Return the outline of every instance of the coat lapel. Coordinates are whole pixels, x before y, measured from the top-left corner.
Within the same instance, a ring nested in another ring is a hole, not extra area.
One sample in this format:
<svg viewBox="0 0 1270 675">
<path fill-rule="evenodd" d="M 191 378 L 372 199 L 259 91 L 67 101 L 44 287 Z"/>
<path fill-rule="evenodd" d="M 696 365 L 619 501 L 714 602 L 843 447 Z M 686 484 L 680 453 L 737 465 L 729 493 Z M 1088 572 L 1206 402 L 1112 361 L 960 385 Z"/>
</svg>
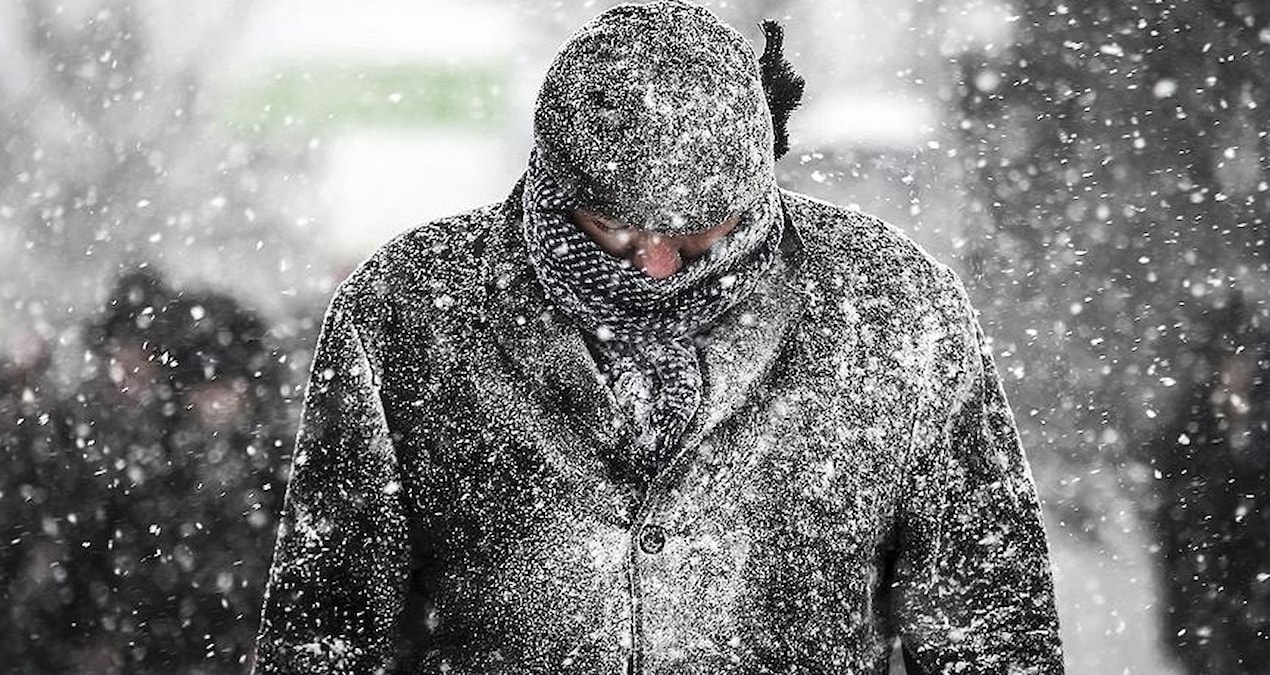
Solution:
<svg viewBox="0 0 1270 675">
<path fill-rule="evenodd" d="M 809 294 L 801 282 L 805 250 L 801 238 L 786 214 L 784 225 L 786 229 L 781 248 L 782 270 L 731 312 L 735 318 L 713 328 L 701 352 L 704 374 L 703 403 L 681 438 L 674 456 L 653 479 L 659 484 L 683 462 L 689 460 L 703 441 L 752 400 L 788 342 L 792 330 L 802 318 L 808 306 Z"/>
<path fill-rule="evenodd" d="M 680 452 L 695 448 L 719 426 L 744 407 L 757 391 L 776 361 L 790 329 L 802 315 L 806 305 L 804 294 L 786 275 L 778 274 L 731 312 L 737 319 L 720 324 L 710 331 L 701 352 L 704 374 L 703 404 L 681 438 Z M 786 250 L 786 266 L 793 251 Z"/>
<path fill-rule="evenodd" d="M 568 428 L 572 428 L 602 456 L 619 451 L 630 432 L 580 332 L 565 315 L 553 306 L 531 268 L 518 229 L 522 182 L 503 205 L 501 222 L 496 226 L 481 263 L 487 291 L 486 315 L 501 354 L 519 371 L 529 387 L 540 386 L 558 409 L 544 412 L 566 415 Z M 805 291 L 796 283 L 802 254 L 802 241 L 786 220 L 787 233 L 781 257 L 795 273 L 778 275 L 732 311 L 736 319 L 712 328 L 701 350 L 703 370 L 702 404 L 680 439 L 672 466 L 745 405 L 773 365 L 789 331 L 806 309 Z"/>
<path fill-rule="evenodd" d="M 529 263 L 519 231 L 523 178 L 504 204 L 481 262 L 481 272 L 486 288 L 486 318 L 500 354 L 518 373 L 528 389 L 538 389 L 545 402 L 543 415 L 563 414 L 567 419 L 563 427 L 578 434 L 582 442 L 592 444 L 601 457 L 621 444 L 625 432 L 609 392 L 580 332 L 550 302 Z"/>
</svg>

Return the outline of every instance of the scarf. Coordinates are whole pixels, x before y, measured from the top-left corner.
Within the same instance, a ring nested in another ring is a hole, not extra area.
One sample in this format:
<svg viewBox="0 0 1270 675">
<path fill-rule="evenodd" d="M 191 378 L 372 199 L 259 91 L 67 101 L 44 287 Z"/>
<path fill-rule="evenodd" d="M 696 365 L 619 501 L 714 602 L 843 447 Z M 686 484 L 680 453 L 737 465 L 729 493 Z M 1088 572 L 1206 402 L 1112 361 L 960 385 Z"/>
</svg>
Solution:
<svg viewBox="0 0 1270 675">
<path fill-rule="evenodd" d="M 555 305 L 579 327 L 621 414 L 634 426 L 634 442 L 628 462 L 644 477 L 653 476 L 663 464 L 701 405 L 703 378 L 695 340 L 730 309 L 751 294 L 776 264 L 782 232 L 780 195 L 774 182 L 742 212 L 739 224 L 699 258 L 689 261 L 670 278 L 654 279 L 622 259 L 607 253 L 571 220 L 569 210 L 586 205 L 553 179 L 536 149 L 532 153 L 525 183 L 522 232 L 534 271 Z"/>
</svg>

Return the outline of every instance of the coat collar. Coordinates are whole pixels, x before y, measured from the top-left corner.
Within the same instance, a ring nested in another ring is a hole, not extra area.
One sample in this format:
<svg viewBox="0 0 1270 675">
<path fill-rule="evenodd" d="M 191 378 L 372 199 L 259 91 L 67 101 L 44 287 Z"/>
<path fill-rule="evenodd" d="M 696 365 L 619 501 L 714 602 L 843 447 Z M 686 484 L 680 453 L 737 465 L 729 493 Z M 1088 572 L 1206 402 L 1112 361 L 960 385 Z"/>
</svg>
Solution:
<svg viewBox="0 0 1270 675">
<path fill-rule="evenodd" d="M 611 456 L 629 437 L 629 425 L 624 424 L 617 405 L 579 331 L 564 314 L 551 303 L 529 263 L 520 234 L 522 178 L 502 206 L 480 267 L 486 290 L 486 318 L 502 354 L 530 385 L 541 385 L 582 438 L 596 444 L 597 454 Z M 702 404 L 682 436 L 670 468 L 746 404 L 771 368 L 788 336 L 807 308 L 807 290 L 802 282 L 804 243 L 785 212 L 786 233 L 781 245 L 786 274 L 773 278 L 725 316 L 730 317 L 711 330 L 701 353 L 704 372 Z"/>
</svg>

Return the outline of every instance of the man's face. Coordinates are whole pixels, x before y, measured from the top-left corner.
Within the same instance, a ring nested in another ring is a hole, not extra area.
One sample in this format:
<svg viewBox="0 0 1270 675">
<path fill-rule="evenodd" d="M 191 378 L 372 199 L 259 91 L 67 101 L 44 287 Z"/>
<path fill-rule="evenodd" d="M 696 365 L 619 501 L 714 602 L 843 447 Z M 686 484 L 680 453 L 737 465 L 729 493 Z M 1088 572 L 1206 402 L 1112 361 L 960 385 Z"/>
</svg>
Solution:
<svg viewBox="0 0 1270 675">
<path fill-rule="evenodd" d="M 719 225 L 704 231 L 687 235 L 668 235 L 632 227 L 622 222 L 584 208 L 570 210 L 572 220 L 604 250 L 612 255 L 627 260 L 637 269 L 656 279 L 665 279 L 681 269 L 685 261 L 701 256 L 723 237 L 736 227 L 740 219 L 739 215 L 734 215 Z"/>
</svg>

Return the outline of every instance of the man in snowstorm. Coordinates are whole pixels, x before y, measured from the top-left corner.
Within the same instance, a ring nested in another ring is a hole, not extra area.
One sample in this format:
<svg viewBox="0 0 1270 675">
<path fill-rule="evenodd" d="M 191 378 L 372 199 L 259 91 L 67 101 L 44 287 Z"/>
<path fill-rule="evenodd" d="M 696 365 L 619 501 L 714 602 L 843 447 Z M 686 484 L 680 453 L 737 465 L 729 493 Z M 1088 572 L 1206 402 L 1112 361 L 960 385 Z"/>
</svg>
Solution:
<svg viewBox="0 0 1270 675">
<path fill-rule="evenodd" d="M 910 673 L 1060 673 L 1062 662 L 1048 556 L 1036 492 L 984 337 L 956 277 L 894 228 L 871 217 L 781 189 L 775 183 L 774 160 L 786 150 L 784 123 L 802 88 L 780 54 L 780 28 L 765 23 L 767 47 L 759 59 L 742 36 L 699 7 L 676 0 L 609 9 L 576 33 L 558 52 L 536 101 L 533 150 L 524 176 L 506 201 L 420 226 L 385 245 L 342 284 L 326 314 L 312 369 L 263 612 L 258 673 L 705 673 L 885 673 L 897 640 Z"/>
</svg>

